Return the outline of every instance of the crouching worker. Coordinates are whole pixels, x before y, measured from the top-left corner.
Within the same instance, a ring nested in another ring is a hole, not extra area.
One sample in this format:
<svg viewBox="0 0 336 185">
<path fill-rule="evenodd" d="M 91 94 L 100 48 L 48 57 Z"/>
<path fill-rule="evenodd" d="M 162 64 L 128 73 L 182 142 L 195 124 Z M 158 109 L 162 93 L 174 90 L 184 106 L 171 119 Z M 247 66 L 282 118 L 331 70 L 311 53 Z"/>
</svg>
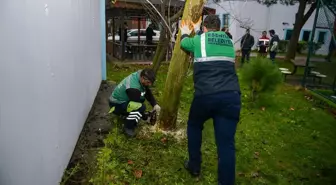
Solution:
<svg viewBox="0 0 336 185">
<path fill-rule="evenodd" d="M 145 113 L 146 108 L 144 104 L 145 98 L 153 107 L 153 112 L 159 113 L 160 107 L 157 103 L 149 87 L 154 83 L 155 79 L 155 75 L 153 70 L 149 69 L 144 69 L 133 73 L 128 76 L 120 82 L 113 91 L 109 99 L 110 111 L 111 112 L 117 115 L 123 116 L 124 120 L 124 130 L 125 134 L 131 137 L 135 136 L 135 129 L 137 125 L 141 119 L 145 120 L 149 120 L 149 115 Z"/>
</svg>

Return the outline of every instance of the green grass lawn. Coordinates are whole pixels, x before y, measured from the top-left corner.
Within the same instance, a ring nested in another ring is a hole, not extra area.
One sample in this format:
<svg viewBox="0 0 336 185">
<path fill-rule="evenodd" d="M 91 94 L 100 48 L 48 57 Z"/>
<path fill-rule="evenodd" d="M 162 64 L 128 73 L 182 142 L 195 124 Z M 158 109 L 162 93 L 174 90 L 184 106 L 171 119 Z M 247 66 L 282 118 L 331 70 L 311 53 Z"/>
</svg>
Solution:
<svg viewBox="0 0 336 185">
<path fill-rule="evenodd" d="M 323 78 L 323 83 L 330 85 L 332 85 L 335 79 L 336 73 L 336 59 L 332 59 L 334 60 L 331 62 L 316 62 L 312 61 L 311 63 L 315 65 L 317 67 L 313 70 L 316 71 L 317 71 L 327 76 L 324 80 Z M 277 59 L 276 62 L 279 67 L 282 67 L 287 68 L 291 71 L 293 71 L 294 67 L 292 63 L 288 61 L 280 60 L 282 59 Z M 304 69 L 303 67 L 299 67 L 297 70 L 296 75 L 299 76 L 303 77 L 304 73 Z"/>
<path fill-rule="evenodd" d="M 321 109 L 313 106 L 311 102 L 306 100 L 302 92 L 286 85 L 281 86 L 266 103 L 259 106 L 252 105 L 249 100 L 249 95 L 243 83 L 241 85 L 243 106 L 236 136 L 237 165 L 237 184 L 251 184 L 255 185 L 268 184 L 284 185 L 289 184 L 300 184 L 323 185 L 336 184 L 336 121 L 333 116 Z M 193 179 L 183 168 L 183 162 L 187 157 L 187 147 L 186 138 L 178 138 L 158 132 L 149 132 L 150 127 L 142 125 L 136 138 L 128 139 L 118 132 L 117 128 L 111 131 L 105 141 L 106 146 L 100 153 L 98 157 L 98 169 L 92 180 L 93 184 L 119 184 L 168 185 L 212 185 L 216 184 L 217 168 L 217 155 L 212 122 L 210 119 L 205 125 L 203 133 L 203 142 L 202 149 L 203 153 L 202 174 L 201 179 Z M 192 75 L 186 78 L 181 100 L 178 122 L 178 129 L 185 129 L 190 105 L 193 95 Z M 108 80 L 119 82 L 127 75 L 145 66 L 116 66 L 108 64 Z M 168 67 L 162 65 L 153 91 L 159 102 L 168 101 L 160 99 L 163 92 Z M 264 109 L 259 108 L 264 105 Z"/>
<path fill-rule="evenodd" d="M 327 55 L 323 55 L 313 54 L 312 57 L 315 58 L 325 58 L 326 56 Z M 302 54 L 296 53 L 296 56 L 301 57 L 305 57 L 308 55 L 305 53 L 300 53 Z M 287 54 L 283 52 L 279 52 L 278 51 L 277 56 L 284 56 Z M 259 52 L 256 50 L 254 50 L 250 52 L 257 54 Z"/>
</svg>

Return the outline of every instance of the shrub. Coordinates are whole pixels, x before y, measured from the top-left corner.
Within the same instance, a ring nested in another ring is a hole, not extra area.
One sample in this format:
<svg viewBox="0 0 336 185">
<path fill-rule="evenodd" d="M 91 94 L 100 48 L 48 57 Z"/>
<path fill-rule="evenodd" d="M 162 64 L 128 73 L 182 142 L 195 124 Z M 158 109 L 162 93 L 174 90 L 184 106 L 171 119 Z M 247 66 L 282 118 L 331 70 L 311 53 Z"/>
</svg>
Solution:
<svg viewBox="0 0 336 185">
<path fill-rule="evenodd" d="M 314 42 L 313 45 L 313 49 L 312 53 L 315 54 L 316 54 L 317 49 L 318 50 L 322 47 L 323 43 L 318 42 Z"/>
<path fill-rule="evenodd" d="M 302 54 L 306 49 L 307 51 L 308 45 L 309 44 L 305 41 L 299 41 L 297 45 L 296 52 L 300 54 Z"/>
<path fill-rule="evenodd" d="M 265 93 L 265 94 L 273 92 L 282 81 L 282 75 L 277 66 L 277 65 L 272 64 L 272 63 L 269 59 L 259 58 L 254 58 L 256 59 L 252 59 L 249 63 L 245 64 L 241 70 L 241 77 L 242 83 L 245 83 L 250 86 L 252 101 L 254 101 L 258 98 L 263 94 Z"/>
<path fill-rule="evenodd" d="M 299 41 L 297 44 L 296 52 L 300 54 L 304 53 L 304 52 L 308 51 L 308 46 L 309 48 L 308 42 L 304 41 Z M 287 52 L 288 48 L 289 42 L 288 40 L 281 40 L 279 43 L 278 51 L 281 53 L 283 53 Z M 314 42 L 313 45 L 313 54 L 315 54 L 317 50 L 319 50 L 323 44 L 321 43 Z"/>
<path fill-rule="evenodd" d="M 287 49 L 289 41 L 285 40 L 281 40 L 279 43 L 279 47 L 278 48 L 279 52 L 283 53 L 288 51 L 287 50 Z"/>
</svg>

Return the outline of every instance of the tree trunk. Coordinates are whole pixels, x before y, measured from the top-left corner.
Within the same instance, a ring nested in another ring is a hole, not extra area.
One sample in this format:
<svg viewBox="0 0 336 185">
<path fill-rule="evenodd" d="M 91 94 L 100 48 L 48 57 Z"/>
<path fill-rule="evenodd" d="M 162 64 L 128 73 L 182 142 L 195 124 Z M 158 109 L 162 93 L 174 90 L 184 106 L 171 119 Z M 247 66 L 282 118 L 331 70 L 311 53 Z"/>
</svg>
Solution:
<svg viewBox="0 0 336 185">
<path fill-rule="evenodd" d="M 161 29 L 160 34 L 159 41 L 156 48 L 155 55 L 153 59 L 153 69 L 158 68 L 157 66 L 159 62 L 159 55 L 160 55 L 164 45 L 164 43 L 166 36 L 166 26 L 163 24 L 162 23 L 163 28 Z M 165 11 L 165 7 L 167 2 L 167 0 L 164 0 L 161 5 L 160 13 L 162 17 L 166 19 Z M 161 22 L 168 21 L 166 20 L 161 20 Z M 156 75 L 156 72 L 155 73 Z"/>
<path fill-rule="evenodd" d="M 160 66 L 166 55 L 167 50 L 169 43 L 169 39 L 167 39 L 171 37 L 168 37 L 163 40 L 161 44 L 159 43 L 157 47 L 158 48 L 160 48 L 159 53 L 156 53 L 153 61 L 153 66 L 152 68 L 154 71 L 156 75 L 158 71 Z M 160 36 L 161 38 L 161 35 Z"/>
<path fill-rule="evenodd" d="M 160 113 L 160 117 L 159 124 L 161 129 L 168 130 L 173 130 L 176 126 L 176 122 L 178 113 L 178 109 L 182 90 L 185 77 L 187 73 L 189 62 L 189 54 L 184 51 L 180 48 L 180 43 L 181 33 L 180 30 L 174 47 L 172 59 L 171 59 L 168 73 L 164 89 L 162 109 Z M 186 0 L 182 20 L 190 20 L 196 23 L 202 14 L 203 6 L 206 1 L 200 0 Z"/>
<path fill-rule="evenodd" d="M 153 59 L 153 65 L 152 69 L 155 71 L 155 75 L 158 70 L 161 62 L 160 59 L 162 54 L 166 48 L 166 46 L 165 46 L 167 41 L 166 34 L 166 28 L 163 28 L 160 32 L 159 43 L 158 41 L 157 47 L 155 53 L 155 55 Z"/>
<path fill-rule="evenodd" d="M 163 61 L 170 41 L 170 36 L 166 27 L 160 31 L 160 36 L 158 44 L 156 49 L 154 58 L 153 59 L 153 66 L 152 68 L 156 74 L 159 69 L 160 66 L 162 61 Z M 178 21 L 179 17 L 181 16 L 183 12 L 182 9 L 174 15 L 168 20 L 170 23 Z M 165 11 L 164 9 L 162 10 L 161 8 L 161 14 L 163 17 L 167 17 L 164 15 Z M 166 1 L 162 2 L 165 3 Z M 163 11 L 163 15 L 162 13 Z"/>
<path fill-rule="evenodd" d="M 310 8 L 307 12 L 308 13 L 304 14 L 307 3 L 307 1 L 305 0 L 300 0 L 299 3 L 298 12 L 296 13 L 294 26 L 292 34 L 288 47 L 285 59 L 288 60 L 293 59 L 295 58 L 297 46 L 301 30 L 303 26 L 312 14 L 316 8 L 316 3 L 313 3 Z"/>
</svg>

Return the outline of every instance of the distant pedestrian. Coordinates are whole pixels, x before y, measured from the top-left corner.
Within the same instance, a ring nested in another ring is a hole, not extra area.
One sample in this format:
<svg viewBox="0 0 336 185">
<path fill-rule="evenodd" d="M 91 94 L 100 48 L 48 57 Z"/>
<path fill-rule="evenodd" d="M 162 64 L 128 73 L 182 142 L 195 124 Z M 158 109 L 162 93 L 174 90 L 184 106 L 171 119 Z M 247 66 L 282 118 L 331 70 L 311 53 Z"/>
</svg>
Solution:
<svg viewBox="0 0 336 185">
<path fill-rule="evenodd" d="M 278 36 L 275 32 L 274 30 L 269 30 L 270 36 L 272 37 L 270 41 L 270 58 L 272 61 L 274 63 L 276 56 L 278 48 L 278 47 L 280 40 Z"/>
<path fill-rule="evenodd" d="M 153 24 L 151 24 L 147 27 L 146 32 L 146 44 L 148 45 L 152 45 L 153 43 L 153 36 L 156 36 L 156 34 L 153 29 Z"/>
<path fill-rule="evenodd" d="M 127 22 L 124 22 L 124 40 L 125 44 L 127 41 L 128 33 L 127 35 L 128 27 Z M 121 42 L 121 29 L 122 29 L 120 26 L 119 31 L 119 38 Z"/>
<path fill-rule="evenodd" d="M 254 44 L 254 38 L 251 34 L 250 36 L 250 31 L 248 28 L 246 31 L 246 34 L 242 37 L 241 42 L 241 53 L 242 51 L 241 65 L 243 65 L 245 61 L 245 57 L 248 63 L 249 62 L 251 50 Z"/>
<path fill-rule="evenodd" d="M 262 32 L 262 36 L 259 38 L 257 46 L 258 48 L 258 52 L 260 56 L 265 57 L 267 56 L 269 43 L 270 40 L 268 36 L 267 38 L 267 33 L 268 32 L 264 31 Z"/>
<path fill-rule="evenodd" d="M 230 30 L 226 27 L 224 27 L 220 30 L 224 32 L 225 32 L 227 36 L 231 39 L 233 38 L 229 31 Z"/>
<path fill-rule="evenodd" d="M 130 49 L 128 45 L 127 47 L 127 42 L 128 36 L 127 31 L 128 33 L 128 26 L 127 22 L 124 22 L 124 30 L 123 34 L 124 38 L 124 44 L 125 42 L 124 47 L 124 52 L 126 53 L 130 51 Z M 121 35 L 122 31 L 122 27 L 120 27 L 119 30 L 119 37 L 121 44 L 122 42 L 122 33 Z"/>
</svg>

